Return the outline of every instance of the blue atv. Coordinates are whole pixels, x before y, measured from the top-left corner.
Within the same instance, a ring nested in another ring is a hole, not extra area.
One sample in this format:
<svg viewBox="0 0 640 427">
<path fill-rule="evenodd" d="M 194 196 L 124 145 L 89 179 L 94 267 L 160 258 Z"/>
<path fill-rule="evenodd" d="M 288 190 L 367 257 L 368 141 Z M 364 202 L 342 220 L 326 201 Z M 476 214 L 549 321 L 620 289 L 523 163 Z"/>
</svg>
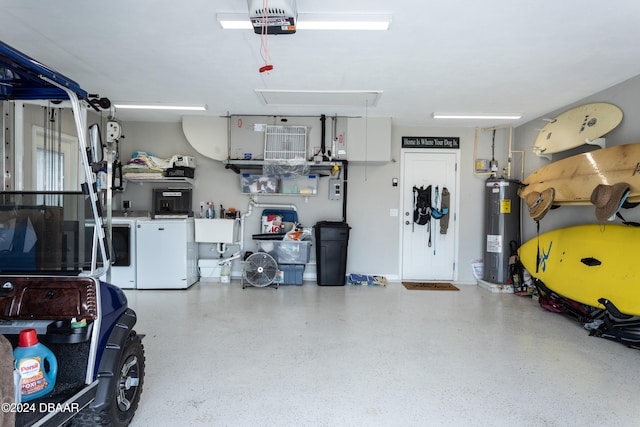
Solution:
<svg viewBox="0 0 640 427">
<path fill-rule="evenodd" d="M 12 397 L 16 382 L 13 371 L 0 362 L 0 396 L 2 406 L 0 425 L 32 426 L 87 425 L 127 426 L 138 408 L 144 380 L 145 358 L 141 335 L 135 333 L 136 313 L 127 306 L 127 300 L 121 289 L 109 283 L 110 251 L 109 237 L 110 223 L 104 220 L 93 171 L 95 153 L 103 149 L 98 130 L 88 137 L 82 113 L 87 107 L 96 109 L 108 107 L 108 99 L 95 100 L 71 80 L 10 47 L 0 41 L 0 111 L 4 120 L 12 116 L 13 100 L 42 100 L 70 103 L 76 126 L 81 164 L 86 180 L 78 191 L 14 191 L 6 180 L 0 193 L 0 361 L 14 360 L 11 351 L 17 347 L 21 330 L 35 329 L 38 341 L 52 351 L 57 361 L 57 371 L 52 390 L 32 400 L 16 402 Z M 5 135 L 3 145 L 10 139 Z"/>
</svg>

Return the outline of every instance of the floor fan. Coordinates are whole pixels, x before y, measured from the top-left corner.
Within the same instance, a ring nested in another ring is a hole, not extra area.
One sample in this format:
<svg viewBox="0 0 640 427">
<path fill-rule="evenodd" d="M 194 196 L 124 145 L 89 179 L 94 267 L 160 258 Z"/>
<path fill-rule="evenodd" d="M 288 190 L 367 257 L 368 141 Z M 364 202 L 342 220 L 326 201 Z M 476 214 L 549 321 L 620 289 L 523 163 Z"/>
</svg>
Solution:
<svg viewBox="0 0 640 427">
<path fill-rule="evenodd" d="M 278 270 L 278 265 L 274 258 L 268 254 L 263 252 L 259 252 L 250 255 L 244 262 L 244 269 L 243 276 L 249 286 L 260 287 L 265 287 L 271 285 L 277 276 Z M 243 282 L 243 288 L 247 287 Z"/>
</svg>

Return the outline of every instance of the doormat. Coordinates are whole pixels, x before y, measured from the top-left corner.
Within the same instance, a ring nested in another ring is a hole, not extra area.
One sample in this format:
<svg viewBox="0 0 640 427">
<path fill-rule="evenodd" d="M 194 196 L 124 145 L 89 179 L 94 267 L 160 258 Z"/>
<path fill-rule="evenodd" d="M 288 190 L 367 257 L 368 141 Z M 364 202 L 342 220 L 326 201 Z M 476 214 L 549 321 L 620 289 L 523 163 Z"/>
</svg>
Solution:
<svg viewBox="0 0 640 427">
<path fill-rule="evenodd" d="M 432 290 L 455 291 L 459 291 L 459 289 L 455 286 L 450 283 L 444 282 L 402 282 L 405 288 L 409 290 Z"/>
</svg>

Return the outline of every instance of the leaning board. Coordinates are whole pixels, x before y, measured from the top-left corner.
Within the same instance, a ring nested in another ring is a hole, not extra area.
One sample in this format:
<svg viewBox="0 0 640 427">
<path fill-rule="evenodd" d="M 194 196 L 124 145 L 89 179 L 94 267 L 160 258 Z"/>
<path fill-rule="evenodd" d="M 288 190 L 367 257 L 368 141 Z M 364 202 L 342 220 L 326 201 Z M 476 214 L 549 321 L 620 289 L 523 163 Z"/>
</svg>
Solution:
<svg viewBox="0 0 640 427">
<path fill-rule="evenodd" d="M 523 186 L 518 193 L 524 199 L 529 192 L 536 191 L 540 192 L 551 187 L 555 189 L 554 205 L 583 204 L 590 204 L 591 193 L 598 184 L 612 185 L 623 181 L 630 185 L 630 193 L 627 199 L 630 203 L 640 201 L 640 142 L 601 149 L 573 156 L 554 162 L 535 171 L 522 181 Z"/>
<path fill-rule="evenodd" d="M 637 259 L 637 255 L 640 250 L 640 227 L 635 227 L 613 224 L 602 226 L 598 224 L 589 224 L 562 228 L 542 234 L 534 238 L 522 245 L 519 250 L 519 256 L 524 266 L 530 274 L 543 282 L 548 288 L 565 297 L 590 306 L 604 308 L 597 300 L 604 297 L 611 301 L 623 313 L 640 317 L 640 264 Z M 540 261 L 536 272 L 538 246 L 540 250 Z"/>
<path fill-rule="evenodd" d="M 539 155 L 548 155 L 572 149 L 601 137 L 611 131 L 621 123 L 623 116 L 622 110 L 613 104 L 605 103 L 591 103 L 574 108 L 562 113 L 540 130 L 534 146 L 534 152 Z"/>
</svg>

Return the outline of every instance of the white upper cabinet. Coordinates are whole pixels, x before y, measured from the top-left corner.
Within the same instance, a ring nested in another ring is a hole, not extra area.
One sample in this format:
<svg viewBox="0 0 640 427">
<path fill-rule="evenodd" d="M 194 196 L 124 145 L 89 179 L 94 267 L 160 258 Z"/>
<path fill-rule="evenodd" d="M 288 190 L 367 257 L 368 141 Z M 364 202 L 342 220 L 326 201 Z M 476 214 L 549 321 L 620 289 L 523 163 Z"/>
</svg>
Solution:
<svg viewBox="0 0 640 427">
<path fill-rule="evenodd" d="M 368 117 L 366 118 L 347 118 L 347 125 L 346 144 L 347 158 L 348 162 L 385 163 L 391 161 L 391 117 Z"/>
</svg>

